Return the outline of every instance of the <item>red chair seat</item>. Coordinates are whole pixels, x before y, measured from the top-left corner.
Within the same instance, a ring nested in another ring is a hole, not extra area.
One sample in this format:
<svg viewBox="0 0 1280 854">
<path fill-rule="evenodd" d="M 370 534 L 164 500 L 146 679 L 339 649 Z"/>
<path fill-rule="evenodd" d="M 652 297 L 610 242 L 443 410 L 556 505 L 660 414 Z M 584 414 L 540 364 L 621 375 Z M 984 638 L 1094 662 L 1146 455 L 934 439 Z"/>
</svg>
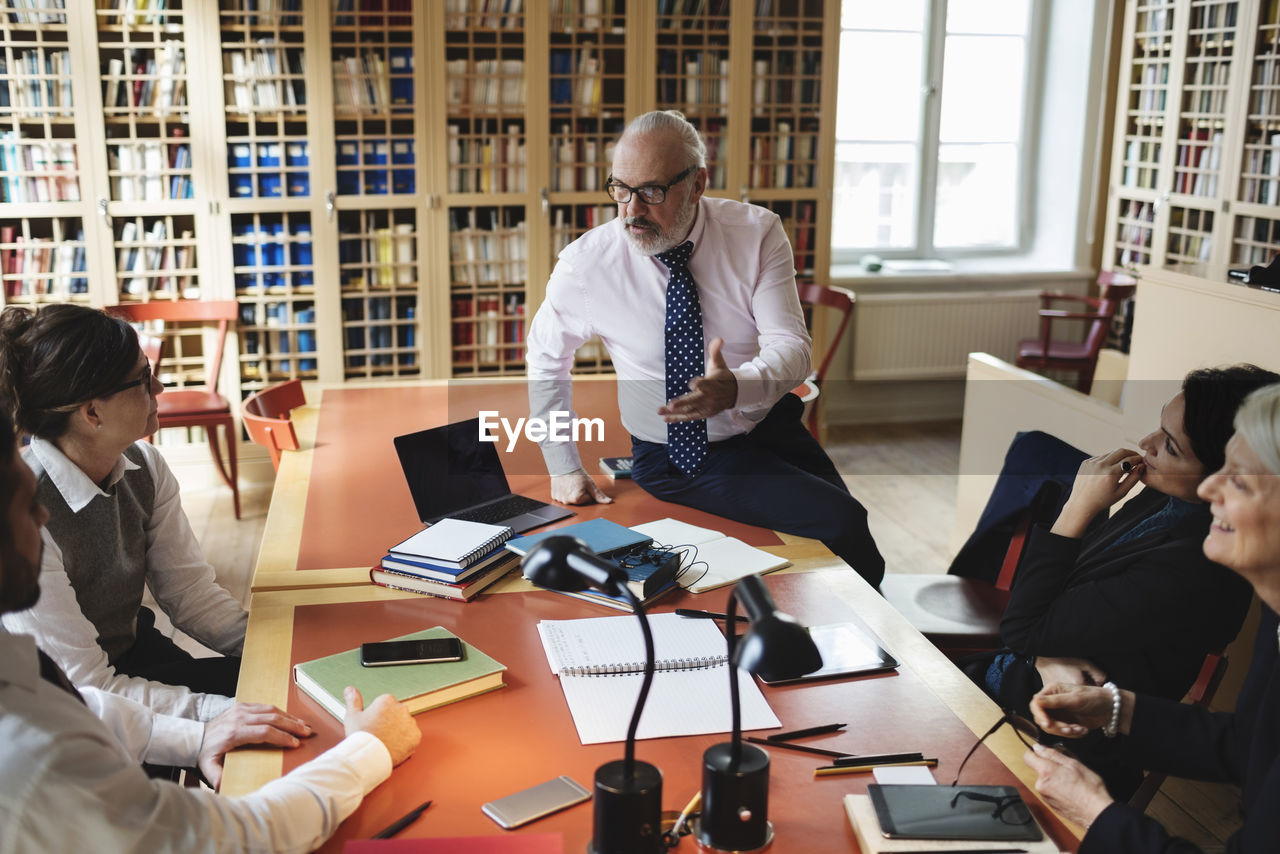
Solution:
<svg viewBox="0 0 1280 854">
<path fill-rule="evenodd" d="M 157 399 L 158 414 L 162 418 L 212 415 L 230 413 L 229 403 L 219 394 L 203 389 L 176 389 L 164 391 Z"/>
<path fill-rule="evenodd" d="M 1090 358 L 1089 348 L 1088 344 L 1054 340 L 1050 342 L 1048 358 L 1052 360 L 1057 360 L 1061 359 L 1072 360 L 1086 359 Z M 1018 343 L 1017 353 L 1019 359 L 1028 358 L 1044 358 L 1043 345 L 1041 339 L 1024 339 Z"/>
</svg>

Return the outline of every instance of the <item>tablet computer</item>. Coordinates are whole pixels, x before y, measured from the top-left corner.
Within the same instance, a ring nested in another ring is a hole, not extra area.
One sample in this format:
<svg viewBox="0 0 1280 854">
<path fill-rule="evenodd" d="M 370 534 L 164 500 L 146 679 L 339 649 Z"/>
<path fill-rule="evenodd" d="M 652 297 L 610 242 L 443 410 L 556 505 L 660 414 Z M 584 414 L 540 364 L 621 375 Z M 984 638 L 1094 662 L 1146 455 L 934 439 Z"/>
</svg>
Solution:
<svg viewBox="0 0 1280 854">
<path fill-rule="evenodd" d="M 845 622 L 808 627 L 807 630 L 821 654 L 823 665 L 819 670 L 797 678 L 770 681 L 761 679 L 764 684 L 773 685 L 829 679 L 880 672 L 898 668 L 899 662 L 882 648 L 875 637 L 855 623 Z"/>
<path fill-rule="evenodd" d="M 867 789 L 884 837 L 909 839 L 1008 841 L 1040 841 L 1043 833 L 1015 787 L 1006 786 L 871 785 Z"/>
</svg>

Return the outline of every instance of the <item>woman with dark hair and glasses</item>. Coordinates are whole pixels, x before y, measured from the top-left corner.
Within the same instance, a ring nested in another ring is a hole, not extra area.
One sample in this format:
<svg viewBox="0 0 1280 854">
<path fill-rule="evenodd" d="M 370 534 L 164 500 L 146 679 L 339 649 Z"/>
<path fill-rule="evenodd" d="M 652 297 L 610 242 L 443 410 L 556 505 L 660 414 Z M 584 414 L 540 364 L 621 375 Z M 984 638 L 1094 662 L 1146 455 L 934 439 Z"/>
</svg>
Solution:
<svg viewBox="0 0 1280 854">
<path fill-rule="evenodd" d="M 1031 708 L 1038 724 L 1051 734 L 1076 739 L 1095 729 L 1115 737 L 1116 749 L 1140 766 L 1184 777 L 1238 783 L 1242 788 L 1243 828 L 1229 838 L 1225 850 L 1239 854 L 1272 854 L 1280 850 L 1280 728 L 1280 659 L 1277 612 L 1280 608 L 1280 384 L 1254 393 L 1239 410 L 1223 467 L 1200 485 L 1199 496 L 1210 505 L 1213 522 L 1202 545 L 1205 555 L 1244 577 L 1264 604 L 1251 665 L 1233 715 L 1110 687 L 1051 684 L 1033 698 Z M 1099 777 L 1083 765 L 1048 748 L 1036 746 L 1024 758 L 1039 776 L 1035 789 L 1065 817 L 1087 829 L 1079 850 L 1083 854 L 1157 852 L 1187 854 L 1200 850 L 1185 839 L 1172 838 L 1157 822 L 1122 803 L 1114 802 Z"/>
<path fill-rule="evenodd" d="M 1250 392 L 1280 380 L 1280 375 L 1247 364 L 1193 371 L 1185 377 L 1180 390 L 1162 409 L 1159 427 L 1137 443 L 1140 450 L 1119 449 L 1082 462 L 1068 500 L 1052 526 L 1033 528 L 1000 626 L 1004 650 L 967 660 L 964 670 L 1003 706 L 1025 714 L 1031 697 L 1047 682 L 1098 684 L 1111 681 L 1124 687 L 1177 700 L 1191 687 L 1207 652 L 1227 645 L 1237 633 L 1250 605 L 1249 585 L 1202 554 L 1200 544 L 1211 523 L 1208 505 L 1196 496 L 1199 483 L 1221 465 L 1236 409 Z M 1092 740 L 1076 753 L 1101 772 L 1117 797 L 1127 797 L 1141 781 L 1141 769 L 1113 761 L 1109 744 Z M 1107 511 L 1140 484 L 1146 487 L 1107 519 Z"/>
<path fill-rule="evenodd" d="M 208 721 L 232 706 L 247 620 L 241 604 L 216 581 L 181 507 L 178 483 L 159 452 L 143 439 L 158 429 L 156 397 L 162 390 L 130 324 L 99 311 L 75 305 L 52 305 L 35 312 L 12 306 L 0 313 L 0 398 L 21 431 L 32 437 L 22 456 L 37 476 L 40 502 L 48 509 L 39 602 L 32 610 L 6 615 L 3 623 L 12 631 L 34 635 L 75 684 L 122 694 L 165 714 Z M 141 604 L 145 586 L 175 627 L 223 655 L 195 659 L 154 628 L 155 615 Z"/>
</svg>

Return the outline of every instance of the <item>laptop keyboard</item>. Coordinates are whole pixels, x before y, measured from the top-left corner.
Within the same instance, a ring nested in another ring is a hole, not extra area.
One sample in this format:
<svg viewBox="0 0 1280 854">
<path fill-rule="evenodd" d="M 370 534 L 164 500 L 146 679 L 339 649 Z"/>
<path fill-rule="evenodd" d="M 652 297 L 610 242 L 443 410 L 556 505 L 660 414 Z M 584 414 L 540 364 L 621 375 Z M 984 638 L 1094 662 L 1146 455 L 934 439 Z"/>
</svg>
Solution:
<svg viewBox="0 0 1280 854">
<path fill-rule="evenodd" d="M 450 514 L 450 518 L 454 518 L 469 521 L 493 524 L 547 506 L 543 502 L 520 495 L 513 494 L 496 502 L 474 509 Z"/>
</svg>

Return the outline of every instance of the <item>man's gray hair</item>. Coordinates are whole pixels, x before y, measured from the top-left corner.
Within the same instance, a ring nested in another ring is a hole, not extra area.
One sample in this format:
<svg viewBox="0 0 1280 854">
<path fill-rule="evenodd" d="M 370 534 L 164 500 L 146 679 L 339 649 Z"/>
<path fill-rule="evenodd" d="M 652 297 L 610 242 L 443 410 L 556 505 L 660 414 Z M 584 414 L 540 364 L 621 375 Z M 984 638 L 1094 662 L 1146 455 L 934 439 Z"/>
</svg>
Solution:
<svg viewBox="0 0 1280 854">
<path fill-rule="evenodd" d="M 668 132 L 674 134 L 679 140 L 685 154 L 685 161 L 698 168 L 706 168 L 706 146 L 697 129 L 685 117 L 679 110 L 650 111 L 633 119 L 625 128 L 621 138 Z"/>
</svg>

